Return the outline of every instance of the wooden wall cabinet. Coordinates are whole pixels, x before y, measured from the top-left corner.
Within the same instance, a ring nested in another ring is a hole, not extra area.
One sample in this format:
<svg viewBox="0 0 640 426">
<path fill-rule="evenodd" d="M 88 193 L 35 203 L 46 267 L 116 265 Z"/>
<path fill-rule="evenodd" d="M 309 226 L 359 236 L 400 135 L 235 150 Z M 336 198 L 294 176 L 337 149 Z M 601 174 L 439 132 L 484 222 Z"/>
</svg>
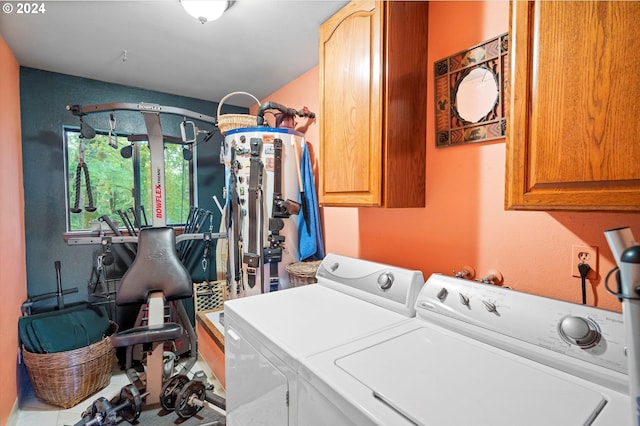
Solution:
<svg viewBox="0 0 640 426">
<path fill-rule="evenodd" d="M 640 48 L 638 33 L 639 2 L 611 1 L 537 1 L 512 1 L 511 6 L 511 28 L 510 115 L 508 121 L 505 207 L 509 209 L 541 210 L 640 211 L 640 81 L 636 58 Z"/>
<path fill-rule="evenodd" d="M 320 126 L 319 201 L 321 205 L 340 206 L 425 207 L 426 102 L 428 2 L 381 1 L 352 1 L 320 27 Z"/>
</svg>

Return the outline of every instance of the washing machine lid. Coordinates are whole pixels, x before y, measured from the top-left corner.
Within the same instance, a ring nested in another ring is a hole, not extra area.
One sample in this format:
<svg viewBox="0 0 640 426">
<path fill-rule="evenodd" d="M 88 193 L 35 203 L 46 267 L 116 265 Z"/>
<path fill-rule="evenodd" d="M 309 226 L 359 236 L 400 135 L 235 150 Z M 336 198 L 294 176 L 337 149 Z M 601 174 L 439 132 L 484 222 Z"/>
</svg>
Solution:
<svg viewBox="0 0 640 426">
<path fill-rule="evenodd" d="M 410 422 L 420 425 L 486 425 L 499 426 L 556 424 L 567 426 L 590 425 L 607 402 L 601 393 L 582 382 L 510 353 L 439 328 L 420 327 L 335 359 L 335 366 L 368 388 L 372 396 L 371 403 L 386 405 Z"/>
<path fill-rule="evenodd" d="M 244 333 L 248 331 L 258 334 L 262 344 L 266 345 L 277 354 L 286 354 L 295 359 L 310 355 L 347 342 L 351 340 L 409 320 L 406 316 L 316 284 L 304 286 L 225 302 L 225 319 L 226 325 L 233 323 Z"/>
</svg>

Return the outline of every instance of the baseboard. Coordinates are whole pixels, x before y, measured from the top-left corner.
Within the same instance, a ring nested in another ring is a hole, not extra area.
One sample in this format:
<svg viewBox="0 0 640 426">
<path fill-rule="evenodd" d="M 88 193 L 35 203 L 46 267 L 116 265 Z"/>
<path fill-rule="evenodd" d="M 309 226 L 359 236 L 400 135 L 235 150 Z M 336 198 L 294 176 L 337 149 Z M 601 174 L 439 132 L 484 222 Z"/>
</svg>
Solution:
<svg viewBox="0 0 640 426">
<path fill-rule="evenodd" d="M 9 417 L 7 421 L 6 426 L 16 426 L 18 421 L 19 413 L 19 400 L 16 398 L 11 411 Z"/>
</svg>

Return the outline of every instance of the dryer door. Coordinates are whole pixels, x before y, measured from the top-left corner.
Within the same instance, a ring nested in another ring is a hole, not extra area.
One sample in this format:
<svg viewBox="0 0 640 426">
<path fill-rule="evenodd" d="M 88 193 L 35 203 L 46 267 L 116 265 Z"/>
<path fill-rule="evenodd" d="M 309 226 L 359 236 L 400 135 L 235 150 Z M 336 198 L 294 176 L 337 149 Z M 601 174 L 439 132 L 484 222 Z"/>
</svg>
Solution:
<svg viewBox="0 0 640 426">
<path fill-rule="evenodd" d="M 226 416 L 228 423 L 237 426 L 271 425 L 278 426 L 288 425 L 288 383 L 286 377 L 277 365 L 280 361 L 265 348 L 261 354 L 246 338 L 241 336 L 237 330 L 229 324 L 226 329 L 225 338 L 226 396 Z"/>
</svg>

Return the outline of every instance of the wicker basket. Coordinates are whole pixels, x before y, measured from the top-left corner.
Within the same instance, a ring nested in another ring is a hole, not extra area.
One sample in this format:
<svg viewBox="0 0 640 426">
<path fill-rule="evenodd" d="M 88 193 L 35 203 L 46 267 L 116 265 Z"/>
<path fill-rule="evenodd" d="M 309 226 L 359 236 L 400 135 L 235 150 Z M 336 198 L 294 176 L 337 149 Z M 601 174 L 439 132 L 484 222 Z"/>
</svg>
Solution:
<svg viewBox="0 0 640 426">
<path fill-rule="evenodd" d="M 290 283 L 291 287 L 296 287 L 317 282 L 316 277 L 316 272 L 322 260 L 318 260 L 316 261 L 307 261 L 292 263 L 286 266 L 285 268 L 289 275 Z"/>
<path fill-rule="evenodd" d="M 223 305 L 227 298 L 227 291 L 226 280 L 219 281 L 215 281 L 198 283 L 194 283 L 194 302 L 195 312 L 198 312 L 206 310 L 219 310 L 223 309 Z"/>
<path fill-rule="evenodd" d="M 63 352 L 44 354 L 32 353 L 23 348 L 22 353 L 27 372 L 34 390 L 37 397 L 43 401 L 66 409 L 74 406 L 107 386 L 110 382 L 115 355 L 115 349 L 111 343 L 111 339 L 107 336 L 100 341 L 91 345 L 73 350 Z M 115 333 L 118 327 L 112 322 L 108 335 Z"/>
<path fill-rule="evenodd" d="M 227 131 L 239 128 L 253 127 L 257 126 L 257 116 L 245 114 L 220 114 L 222 106 L 225 100 L 232 96 L 240 94 L 251 97 L 256 103 L 260 104 L 260 101 L 254 96 L 246 92 L 232 92 L 224 97 L 218 104 L 217 115 L 217 125 L 222 135 L 225 135 Z"/>
</svg>

